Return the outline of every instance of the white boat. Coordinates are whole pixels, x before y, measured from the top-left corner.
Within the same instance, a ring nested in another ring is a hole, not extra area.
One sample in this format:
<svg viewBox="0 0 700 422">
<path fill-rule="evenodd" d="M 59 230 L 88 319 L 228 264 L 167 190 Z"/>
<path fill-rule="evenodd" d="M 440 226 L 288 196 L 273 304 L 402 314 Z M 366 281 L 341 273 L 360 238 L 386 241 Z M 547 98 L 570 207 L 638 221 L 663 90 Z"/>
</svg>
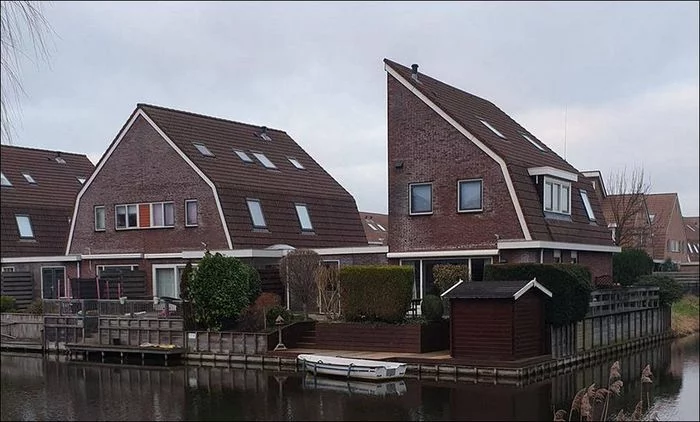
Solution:
<svg viewBox="0 0 700 422">
<path fill-rule="evenodd" d="M 396 380 L 380 382 L 360 381 L 347 379 L 343 380 L 334 378 L 320 377 L 313 376 L 312 374 L 307 374 L 303 380 L 303 388 L 307 389 L 324 390 L 344 393 L 352 395 L 357 394 L 378 396 L 399 395 L 405 394 L 407 390 L 404 380 Z"/>
<path fill-rule="evenodd" d="M 319 374 L 370 380 L 380 380 L 400 378 L 405 376 L 406 368 L 406 364 L 403 363 L 336 357 L 321 355 L 301 354 L 297 357 L 304 365 L 305 370 L 317 375 Z"/>
</svg>

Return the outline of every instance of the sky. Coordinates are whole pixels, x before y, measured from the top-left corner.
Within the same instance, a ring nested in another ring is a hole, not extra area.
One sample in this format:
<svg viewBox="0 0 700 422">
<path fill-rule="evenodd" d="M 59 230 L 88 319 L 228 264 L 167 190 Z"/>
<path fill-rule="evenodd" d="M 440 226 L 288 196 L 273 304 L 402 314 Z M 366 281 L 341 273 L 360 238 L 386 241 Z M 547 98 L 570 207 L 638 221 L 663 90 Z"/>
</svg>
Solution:
<svg viewBox="0 0 700 422">
<path fill-rule="evenodd" d="M 386 57 L 407 66 L 418 63 L 421 72 L 493 102 L 579 170 L 600 170 L 605 178 L 624 169 L 643 168 L 653 193 L 678 192 L 684 216 L 699 215 L 699 37 L 699 2 L 540 2 L 361 2 L 250 2 L 148 3 L 58 2 L 43 4 L 44 15 L 54 31 L 48 36 L 48 59 L 35 58 L 28 46 L 20 67 L 23 90 L 14 122 L 13 145 L 85 153 L 96 164 L 138 103 L 149 103 L 284 130 L 354 196 L 360 211 L 387 212 L 387 161 L 386 76 L 382 60 Z"/>
</svg>

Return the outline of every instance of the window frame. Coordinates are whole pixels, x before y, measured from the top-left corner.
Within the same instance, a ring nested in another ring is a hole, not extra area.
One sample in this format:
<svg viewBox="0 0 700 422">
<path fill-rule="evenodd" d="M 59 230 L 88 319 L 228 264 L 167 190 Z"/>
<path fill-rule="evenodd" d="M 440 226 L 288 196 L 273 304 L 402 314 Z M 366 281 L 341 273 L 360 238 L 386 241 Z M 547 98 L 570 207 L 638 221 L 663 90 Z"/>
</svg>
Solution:
<svg viewBox="0 0 700 422">
<path fill-rule="evenodd" d="M 204 143 L 200 142 L 192 142 L 193 145 L 202 156 L 209 157 L 215 157 L 215 155 Z"/>
<path fill-rule="evenodd" d="M 115 205 L 115 230 L 135 230 L 140 229 L 140 222 L 139 203 L 131 203 L 129 204 L 121 204 Z M 119 207 L 125 207 L 125 227 L 118 227 L 118 211 L 117 211 Z M 133 226 L 129 225 L 129 207 L 131 206 L 136 207 L 136 224 Z"/>
<path fill-rule="evenodd" d="M 99 277 L 102 271 L 104 271 L 109 268 L 128 267 L 130 267 L 130 271 L 138 270 L 139 266 L 138 264 L 107 264 L 103 265 L 97 265 L 95 268 L 95 274 Z"/>
<path fill-rule="evenodd" d="M 154 202 L 148 203 L 150 210 L 149 209 L 150 217 L 150 225 L 148 228 L 173 228 L 175 225 L 175 207 L 173 201 L 165 201 L 161 202 Z M 172 224 L 166 224 L 166 217 L 165 206 L 170 204 L 172 211 Z M 159 207 L 161 211 L 162 215 L 162 225 L 155 225 L 155 210 Z M 141 228 L 145 228 L 147 227 L 139 227 Z"/>
<path fill-rule="evenodd" d="M 523 132 L 519 132 L 521 136 L 528 141 L 540 151 L 542 152 L 546 152 L 546 149 L 527 134 Z"/>
<path fill-rule="evenodd" d="M 28 214 L 15 214 L 15 219 L 18 232 L 20 240 L 24 240 L 35 239 L 35 236 L 32 222 L 31 221 L 31 216 Z M 25 218 L 29 226 L 29 236 L 23 236 L 21 231 L 19 218 Z"/>
<path fill-rule="evenodd" d="M 260 152 L 252 152 L 253 156 L 267 169 L 273 169 L 271 170 L 277 169 L 277 167 L 264 153 Z M 265 163 L 265 162 L 269 163 L 269 165 Z"/>
<path fill-rule="evenodd" d="M 38 184 L 37 182 L 30 173 L 26 172 L 23 172 L 22 174 L 26 181 L 31 184 L 35 185 Z"/>
<path fill-rule="evenodd" d="M 433 182 L 416 182 L 414 183 L 409 183 L 408 207 L 409 211 L 409 215 L 413 216 L 426 215 L 433 215 Z M 429 186 L 430 190 L 430 210 L 428 211 L 413 212 L 413 188 L 420 186 Z"/>
<path fill-rule="evenodd" d="M 106 209 L 104 205 L 98 205 L 94 206 L 94 231 L 99 232 L 107 231 L 106 230 Z M 97 213 L 98 209 L 102 209 L 102 226 L 100 229 L 98 226 L 98 218 Z"/>
<path fill-rule="evenodd" d="M 468 213 L 483 212 L 483 178 L 474 178 L 472 179 L 463 179 L 457 181 L 457 213 Z M 461 188 L 462 183 L 473 183 L 475 182 L 479 182 L 480 191 L 479 196 L 479 208 L 467 209 L 461 209 L 461 196 L 462 195 Z"/>
<path fill-rule="evenodd" d="M 256 198 L 246 198 L 246 203 L 249 213 L 249 215 L 253 229 L 267 229 L 267 225 L 266 221 L 262 207 L 262 204 L 260 200 Z M 251 203 L 257 203 L 257 209 L 259 212 L 259 216 L 262 220 L 262 225 L 256 223 L 256 219 L 254 215 L 253 208 L 251 207 Z"/>
<path fill-rule="evenodd" d="M 315 231 L 313 225 L 308 207 L 306 203 L 294 203 L 295 209 L 300 227 L 303 232 L 311 232 Z M 304 210 L 309 223 L 309 227 L 305 227 L 302 221 L 302 217 L 300 213 L 300 209 Z"/>
<path fill-rule="evenodd" d="M 12 182 L 3 174 L 5 173 L 0 172 L 0 186 L 10 187 L 13 186 Z"/>
<path fill-rule="evenodd" d="M 507 139 L 505 135 L 498 130 L 484 118 L 479 117 L 479 121 L 493 133 L 502 139 Z"/>
<path fill-rule="evenodd" d="M 306 170 L 306 169 L 303 165 L 297 158 L 291 157 L 287 157 L 288 160 L 296 169 L 301 170 Z"/>
<path fill-rule="evenodd" d="M 250 163 L 252 164 L 256 161 L 248 155 L 245 151 L 236 149 L 233 149 L 234 153 L 238 156 L 239 159 L 245 163 Z"/>
<path fill-rule="evenodd" d="M 592 222 L 596 222 L 596 217 L 594 212 L 592 208 L 592 205 L 588 196 L 587 191 L 583 189 L 579 189 L 580 195 L 584 205 L 585 210 L 589 220 Z"/>
<path fill-rule="evenodd" d="M 174 282 L 176 294 L 178 299 L 180 299 L 180 277 L 182 272 L 187 264 L 183 263 L 178 263 L 174 264 L 151 264 L 152 278 L 152 298 L 161 297 L 156 295 L 157 291 L 157 279 L 156 275 L 157 273 L 156 269 L 172 269 L 174 272 Z M 197 267 L 197 264 L 192 264 L 193 269 Z"/>
<path fill-rule="evenodd" d="M 3 272 L 15 272 L 15 267 L 13 266 L 2 266 L 2 267 L 0 271 Z"/>
<path fill-rule="evenodd" d="M 69 277 L 67 277 L 66 266 L 56 265 L 50 265 L 46 266 L 40 266 L 41 287 L 40 292 L 42 300 L 45 299 L 49 299 L 44 297 L 44 270 L 48 269 L 53 270 L 61 269 L 63 273 L 63 278 L 62 282 L 63 286 L 63 292 L 65 293 L 70 285 Z M 71 296 L 61 296 L 61 283 L 56 287 L 58 287 L 58 293 L 56 298 L 66 298 Z"/>
<path fill-rule="evenodd" d="M 185 227 L 197 227 L 198 225 L 199 217 L 198 219 L 199 214 L 198 199 L 189 199 L 184 201 Z M 195 204 L 195 221 L 196 222 L 192 223 L 189 218 L 189 213 L 188 206 L 191 202 Z"/>
<path fill-rule="evenodd" d="M 546 212 L 564 215 L 571 215 L 571 182 L 546 176 L 543 179 L 543 211 Z M 563 188 L 566 188 L 567 194 L 567 207 L 566 211 L 562 211 L 562 196 Z M 551 204 L 551 209 L 547 209 L 548 185 L 552 185 L 552 189 L 549 193 Z M 554 204 L 554 199 L 555 185 L 558 189 L 555 190 L 558 192 L 557 203 L 559 209 L 555 209 Z"/>
</svg>

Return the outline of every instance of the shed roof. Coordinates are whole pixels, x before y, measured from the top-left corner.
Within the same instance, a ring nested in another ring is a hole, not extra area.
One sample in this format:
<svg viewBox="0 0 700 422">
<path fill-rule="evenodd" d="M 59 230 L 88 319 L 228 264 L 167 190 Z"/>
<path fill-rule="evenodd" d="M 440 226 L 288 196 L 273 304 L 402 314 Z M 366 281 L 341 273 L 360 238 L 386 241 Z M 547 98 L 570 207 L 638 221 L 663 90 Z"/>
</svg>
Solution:
<svg viewBox="0 0 700 422">
<path fill-rule="evenodd" d="M 441 295 L 444 297 L 454 299 L 507 299 L 511 298 L 516 300 L 533 287 L 552 298 L 552 293 L 534 279 L 530 281 L 523 280 L 517 281 L 491 281 L 469 282 L 461 281 Z"/>
</svg>

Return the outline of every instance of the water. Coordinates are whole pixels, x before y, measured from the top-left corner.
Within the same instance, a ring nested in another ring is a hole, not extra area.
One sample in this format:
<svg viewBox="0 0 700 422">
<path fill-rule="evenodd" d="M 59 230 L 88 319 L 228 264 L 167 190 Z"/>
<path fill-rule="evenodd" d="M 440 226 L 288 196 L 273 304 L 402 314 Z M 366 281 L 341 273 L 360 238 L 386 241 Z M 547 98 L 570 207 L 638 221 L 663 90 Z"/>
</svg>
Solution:
<svg viewBox="0 0 700 422">
<path fill-rule="evenodd" d="M 299 373 L 196 366 L 167 368 L 145 367 L 123 367 L 91 363 L 63 362 L 32 356 L 3 354 L 1 358 L 1 420 L 552 420 L 553 409 L 568 408 L 577 390 L 594 382 L 601 386 L 607 384 L 610 362 L 525 387 L 438 381 L 431 379 L 407 379 L 393 383 L 371 384 L 316 378 Z M 610 415 L 622 408 L 631 413 L 641 396 L 660 420 L 698 420 L 699 372 L 698 368 L 699 336 L 695 335 L 620 358 L 625 384 L 622 395 L 611 400 Z M 639 379 L 641 368 L 650 363 L 654 376 L 652 388 L 644 389 Z"/>
</svg>

